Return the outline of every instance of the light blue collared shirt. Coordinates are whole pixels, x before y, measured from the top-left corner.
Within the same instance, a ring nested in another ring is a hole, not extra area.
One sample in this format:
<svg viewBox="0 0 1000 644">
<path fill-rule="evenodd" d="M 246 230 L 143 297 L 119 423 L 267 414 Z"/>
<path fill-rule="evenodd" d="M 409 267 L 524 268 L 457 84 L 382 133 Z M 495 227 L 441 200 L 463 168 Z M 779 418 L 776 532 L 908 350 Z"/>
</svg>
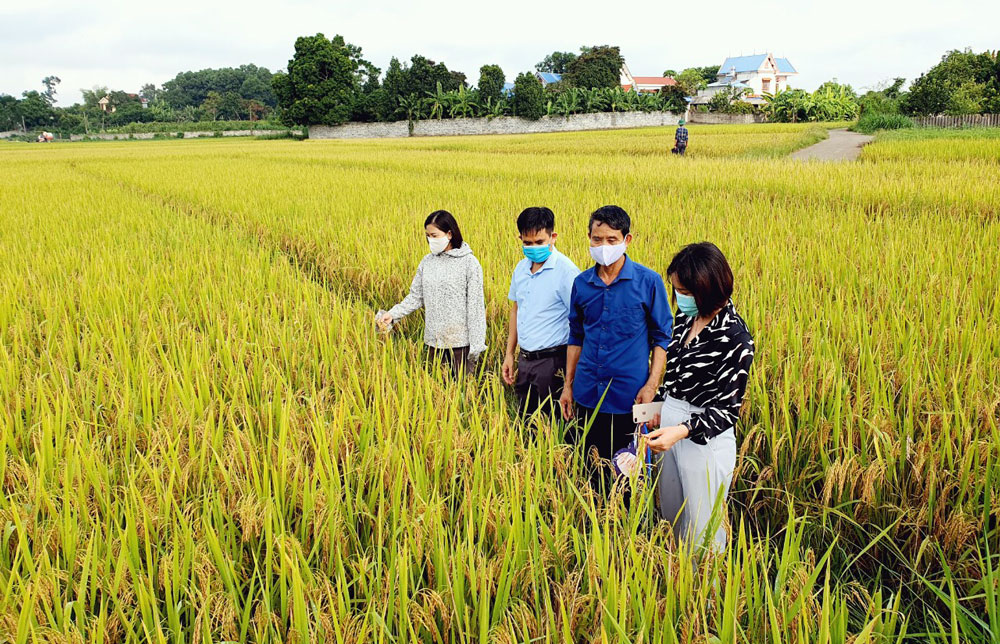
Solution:
<svg viewBox="0 0 1000 644">
<path fill-rule="evenodd" d="M 554 248 L 551 255 L 533 275 L 530 270 L 532 262 L 526 258 L 521 260 L 514 269 L 508 299 L 517 303 L 517 334 L 519 347 L 525 351 L 535 351 L 566 344 L 569 338 L 569 316 L 573 283 L 580 271 L 571 260 Z"/>
</svg>

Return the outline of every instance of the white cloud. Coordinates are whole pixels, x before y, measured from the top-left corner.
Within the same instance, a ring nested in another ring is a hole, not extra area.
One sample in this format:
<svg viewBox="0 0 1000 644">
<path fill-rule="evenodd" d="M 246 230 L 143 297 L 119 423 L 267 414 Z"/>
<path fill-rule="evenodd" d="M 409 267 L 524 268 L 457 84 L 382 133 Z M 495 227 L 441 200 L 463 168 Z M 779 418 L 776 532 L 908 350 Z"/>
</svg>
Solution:
<svg viewBox="0 0 1000 644">
<path fill-rule="evenodd" d="M 1000 3 L 990 0 L 959 0 L 948 5 L 926 0 L 843 0 L 838 4 L 765 0 L 754 3 L 725 0 L 694 5 L 647 0 L 613 5 L 606 2 L 558 0 L 544 4 L 518 0 L 493 5 L 444 0 L 421 3 L 388 0 L 378 3 L 296 0 L 282 4 L 229 0 L 213 2 L 186 0 L 152 6 L 118 0 L 84 5 L 66 0 L 42 0 L 29 9 L 0 6 L 0 92 L 18 95 L 25 89 L 41 89 L 41 78 L 51 73 L 61 77 L 60 105 L 80 100 L 79 89 L 99 85 L 135 91 L 145 82 L 162 83 L 184 70 L 254 63 L 274 70 L 285 66 L 297 36 L 322 32 L 329 36 L 339 33 L 365 50 L 367 57 L 384 69 L 392 55 L 404 59 L 418 52 L 466 73 L 474 82 L 481 64 L 498 63 L 511 79 L 553 50 L 575 50 L 582 44 L 619 44 L 633 72 L 644 75 L 695 65 L 720 64 L 725 56 L 768 51 L 789 58 L 800 72 L 797 85 L 810 89 L 832 76 L 861 88 L 895 76 L 915 77 L 939 59 L 946 50 L 969 46 L 978 51 L 1000 47 L 994 26 L 1000 22 Z"/>
</svg>

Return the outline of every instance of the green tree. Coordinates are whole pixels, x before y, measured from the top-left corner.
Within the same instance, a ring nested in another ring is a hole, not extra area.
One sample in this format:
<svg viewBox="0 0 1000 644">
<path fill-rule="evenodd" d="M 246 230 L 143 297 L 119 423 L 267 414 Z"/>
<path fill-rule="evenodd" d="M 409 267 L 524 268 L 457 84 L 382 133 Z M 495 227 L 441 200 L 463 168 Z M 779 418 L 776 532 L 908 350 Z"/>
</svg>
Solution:
<svg viewBox="0 0 1000 644">
<path fill-rule="evenodd" d="M 13 96 L 5 94 L 0 94 L 0 131 L 4 131 L 20 129 L 21 125 L 20 108 L 20 101 Z"/>
<path fill-rule="evenodd" d="M 272 88 L 272 74 L 268 69 L 251 64 L 246 64 L 236 68 L 207 69 L 182 72 L 163 84 L 162 97 L 172 108 L 179 109 L 186 106 L 197 106 L 204 102 L 210 91 L 224 96 L 227 92 L 237 92 L 244 100 L 255 100 L 271 107 L 277 106 L 277 99 Z"/>
<path fill-rule="evenodd" d="M 490 100 L 492 104 L 499 102 L 502 97 L 505 80 L 505 76 L 503 70 L 497 65 L 485 65 L 480 68 L 480 75 L 478 85 L 479 96 L 482 101 Z"/>
<path fill-rule="evenodd" d="M 212 120 L 218 120 L 222 98 L 218 92 L 210 91 L 205 99 L 200 106 L 203 112 L 210 116 Z"/>
<path fill-rule="evenodd" d="M 536 71 L 563 74 L 567 73 L 569 66 L 578 56 L 571 52 L 565 52 L 555 51 L 548 55 L 541 61 L 535 65 Z"/>
<path fill-rule="evenodd" d="M 151 104 L 155 102 L 162 94 L 162 90 L 158 89 L 154 83 L 149 83 L 142 85 L 139 94 L 140 98 L 144 98 Z"/>
<path fill-rule="evenodd" d="M 685 96 L 695 96 L 698 92 L 706 87 L 708 83 L 698 68 L 687 68 L 674 77 L 678 87 L 683 91 Z"/>
<path fill-rule="evenodd" d="M 850 84 L 840 84 L 837 78 L 834 78 L 823 83 L 817 88 L 816 92 L 824 93 L 829 90 L 837 94 L 844 93 L 856 100 L 857 98 L 857 94 Z"/>
<path fill-rule="evenodd" d="M 718 79 L 719 65 L 709 65 L 705 66 L 688 68 L 697 71 L 706 83 L 710 83 L 714 82 Z"/>
<path fill-rule="evenodd" d="M 937 114 L 941 113 L 962 114 L 981 111 L 992 105 L 994 96 L 1000 96 L 1000 80 L 996 52 L 973 53 L 969 48 L 962 50 L 953 50 L 946 53 L 939 63 L 916 79 L 901 104 L 903 111 L 910 114 Z"/>
<path fill-rule="evenodd" d="M 620 73 L 624 60 L 617 46 L 596 46 L 584 48 L 583 53 L 571 62 L 563 79 L 569 86 L 588 89 L 598 87 L 611 88 L 620 86 Z"/>
<path fill-rule="evenodd" d="M 356 70 L 355 75 L 358 87 L 365 93 L 369 93 L 379 88 L 378 79 L 382 70 L 363 57 L 362 47 L 346 42 L 342 35 L 336 35 L 332 40 L 336 46 L 344 48 L 356 66 Z"/>
<path fill-rule="evenodd" d="M 152 113 L 147 109 L 142 108 L 141 104 L 136 101 L 130 101 L 117 108 L 115 112 L 107 116 L 107 121 L 109 125 L 116 126 L 122 126 L 130 123 L 145 122 L 151 121 L 153 117 Z"/>
<path fill-rule="evenodd" d="M 390 118 L 405 118 L 419 111 L 416 106 L 428 96 L 436 93 L 439 83 L 443 92 L 447 92 L 457 90 L 464 85 L 465 75 L 459 72 L 451 72 L 444 63 L 437 63 L 421 55 L 417 54 L 411 57 L 408 65 L 401 64 L 398 59 L 392 57 L 381 87 L 386 91 L 385 103 L 393 108 Z M 403 99 L 407 99 L 406 106 L 403 105 Z"/>
<path fill-rule="evenodd" d="M 545 112 L 545 106 L 543 96 L 543 89 L 541 83 L 535 75 L 531 73 L 525 72 L 518 75 L 515 80 L 512 100 L 514 115 L 533 120 L 539 119 Z"/>
<path fill-rule="evenodd" d="M 750 90 L 729 86 L 727 86 L 722 89 L 714 93 L 708 101 L 707 105 L 710 111 L 724 113 L 735 113 L 735 108 L 732 107 L 735 102 L 742 102 L 742 97 Z"/>
<path fill-rule="evenodd" d="M 109 88 L 105 86 L 96 86 L 90 89 L 80 89 L 84 101 L 84 105 L 89 108 L 98 108 L 98 103 L 103 97 L 108 95 L 110 92 Z"/>
<path fill-rule="evenodd" d="M 275 74 L 272 79 L 272 86 L 282 110 L 282 119 L 287 124 L 310 125 L 314 124 L 335 125 L 349 120 L 359 92 L 356 75 L 357 64 L 346 47 L 337 45 L 320 33 L 313 36 L 300 37 L 296 40 L 294 57 L 288 62 L 288 72 Z"/>
<path fill-rule="evenodd" d="M 54 105 L 56 98 L 56 87 L 61 83 L 61 79 L 58 76 L 50 75 L 42 79 L 42 83 L 46 90 L 42 94 L 42 95 L 50 105 Z"/>
<path fill-rule="evenodd" d="M 24 126 L 29 129 L 40 127 L 47 127 L 52 125 L 55 115 L 53 108 L 46 97 L 38 91 L 26 91 L 22 93 L 22 98 L 18 103 L 18 114 L 23 120 Z"/>
<path fill-rule="evenodd" d="M 219 101 L 218 110 L 221 118 L 228 120 L 243 120 L 245 116 L 249 120 L 249 113 L 247 107 L 247 101 L 241 97 L 239 93 L 234 91 L 224 93 Z"/>
<path fill-rule="evenodd" d="M 660 109 L 666 111 L 677 113 L 682 113 L 686 111 L 687 107 L 687 102 L 684 98 L 689 95 L 677 84 L 672 86 L 664 86 L 657 95 L 659 99 Z"/>
</svg>

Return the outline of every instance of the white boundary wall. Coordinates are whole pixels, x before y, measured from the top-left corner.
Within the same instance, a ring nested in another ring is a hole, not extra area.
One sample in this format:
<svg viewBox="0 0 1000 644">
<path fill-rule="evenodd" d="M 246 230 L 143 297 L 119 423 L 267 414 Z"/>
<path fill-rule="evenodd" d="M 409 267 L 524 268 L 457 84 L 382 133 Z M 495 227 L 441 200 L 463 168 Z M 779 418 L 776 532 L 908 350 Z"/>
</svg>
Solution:
<svg viewBox="0 0 1000 644">
<path fill-rule="evenodd" d="M 676 125 L 682 115 L 665 112 L 604 112 L 572 115 L 568 117 L 558 116 L 545 116 L 535 121 L 514 117 L 441 119 L 413 121 L 411 134 L 409 123 L 405 121 L 386 123 L 348 123 L 337 126 L 314 125 L 309 127 L 309 139 L 395 138 L 411 136 L 446 136 L 535 133 L 635 128 Z"/>
</svg>

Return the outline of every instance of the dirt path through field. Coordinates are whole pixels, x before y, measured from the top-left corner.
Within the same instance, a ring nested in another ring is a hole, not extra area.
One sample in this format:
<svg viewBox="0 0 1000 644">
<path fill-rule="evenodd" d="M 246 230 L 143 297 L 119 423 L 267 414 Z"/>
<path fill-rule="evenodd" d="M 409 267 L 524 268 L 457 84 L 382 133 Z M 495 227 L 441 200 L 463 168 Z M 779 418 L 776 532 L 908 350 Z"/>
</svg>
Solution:
<svg viewBox="0 0 1000 644">
<path fill-rule="evenodd" d="M 829 138 L 820 142 L 792 153 L 789 157 L 797 160 L 852 161 L 857 159 L 861 152 L 862 147 L 872 141 L 874 137 L 847 131 L 846 129 L 835 129 L 829 131 Z"/>
</svg>

